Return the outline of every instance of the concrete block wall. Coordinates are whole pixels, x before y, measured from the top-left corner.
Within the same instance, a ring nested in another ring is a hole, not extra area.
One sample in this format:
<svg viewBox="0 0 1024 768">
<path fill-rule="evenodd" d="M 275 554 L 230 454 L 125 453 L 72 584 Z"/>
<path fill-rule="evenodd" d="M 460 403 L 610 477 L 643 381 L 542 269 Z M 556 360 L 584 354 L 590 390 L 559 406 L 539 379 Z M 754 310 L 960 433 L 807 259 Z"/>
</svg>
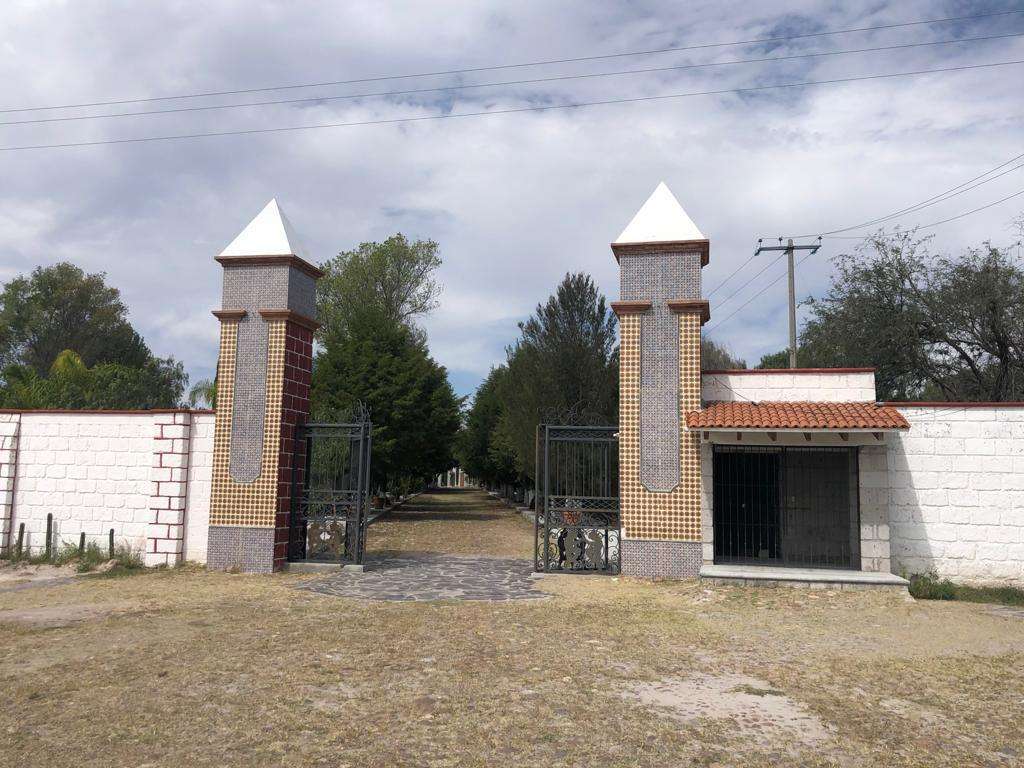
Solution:
<svg viewBox="0 0 1024 768">
<path fill-rule="evenodd" d="M 210 441 L 188 439 L 191 418 L 208 423 L 212 432 L 212 415 L 182 411 L 164 413 L 140 411 L 120 412 L 0 412 L 0 477 L 11 490 L 7 509 L 8 529 L 0 545 L 7 547 L 13 545 L 19 525 L 25 523 L 25 545 L 31 552 L 44 549 L 47 514 L 52 514 L 58 543 L 76 543 L 83 531 L 87 541 L 106 547 L 109 529 L 114 529 L 115 543 L 141 553 L 148 564 L 176 562 L 186 555 L 184 540 L 190 513 L 201 514 L 202 497 L 190 499 L 188 487 L 192 464 L 200 472 L 211 463 L 200 454 Z"/>
<path fill-rule="evenodd" d="M 888 573 L 892 569 L 888 503 L 889 492 L 888 448 L 884 445 L 866 445 L 860 447 L 858 452 L 861 570 Z"/>
<path fill-rule="evenodd" d="M 925 407 L 896 405 L 912 425 L 908 433 L 892 437 L 887 454 L 892 565 L 894 572 L 919 573 L 929 571 L 962 583 L 1024 585 L 1024 407 L 1003 405 L 957 407 L 946 404 Z"/>
<path fill-rule="evenodd" d="M 702 376 L 702 398 L 705 402 L 714 401 L 783 401 L 874 402 L 876 397 L 874 369 L 805 369 L 781 370 L 705 371 Z"/>
</svg>

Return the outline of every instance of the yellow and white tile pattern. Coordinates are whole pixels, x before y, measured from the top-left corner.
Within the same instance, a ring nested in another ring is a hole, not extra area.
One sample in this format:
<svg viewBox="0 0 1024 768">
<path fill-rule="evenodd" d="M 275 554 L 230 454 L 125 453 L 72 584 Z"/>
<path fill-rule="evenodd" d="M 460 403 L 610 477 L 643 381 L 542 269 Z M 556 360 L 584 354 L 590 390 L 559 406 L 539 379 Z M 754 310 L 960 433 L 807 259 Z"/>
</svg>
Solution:
<svg viewBox="0 0 1024 768">
<path fill-rule="evenodd" d="M 641 435 L 640 431 L 641 329 L 643 314 L 623 314 L 620 319 L 621 344 L 620 349 L 620 491 L 623 532 L 627 538 L 690 541 L 701 541 L 700 455 L 698 435 L 685 430 L 683 423 L 684 413 L 700 408 L 700 312 L 695 311 L 679 313 L 679 353 L 680 483 L 668 492 L 650 492 L 640 482 Z"/>
<path fill-rule="evenodd" d="M 261 472 L 253 483 L 241 484 L 232 479 L 229 471 L 238 324 L 238 320 L 222 320 L 218 371 L 217 402 L 214 442 L 210 525 L 274 528 L 277 505 L 281 412 L 284 371 L 286 321 L 278 320 L 269 322 L 264 426 L 262 448 Z"/>
</svg>

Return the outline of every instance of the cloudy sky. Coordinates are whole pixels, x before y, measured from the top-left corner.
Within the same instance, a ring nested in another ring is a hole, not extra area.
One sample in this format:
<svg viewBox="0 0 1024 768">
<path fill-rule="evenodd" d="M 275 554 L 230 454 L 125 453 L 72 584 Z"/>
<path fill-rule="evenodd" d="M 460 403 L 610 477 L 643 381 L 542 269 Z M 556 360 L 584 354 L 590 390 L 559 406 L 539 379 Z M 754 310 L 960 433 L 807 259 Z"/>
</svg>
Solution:
<svg viewBox="0 0 1024 768">
<path fill-rule="evenodd" d="M 469 393 L 516 335 L 516 326 L 568 271 L 588 270 L 612 300 L 618 293 L 616 264 L 608 246 L 661 179 L 711 240 L 711 262 L 703 274 L 714 317 L 707 332 L 750 362 L 786 344 L 785 280 L 742 305 L 784 271 L 778 263 L 733 297 L 772 257 L 761 255 L 719 291 L 711 291 L 750 257 L 758 237 L 812 233 L 847 227 L 912 205 L 977 176 L 1024 151 L 1024 64 L 897 78 L 484 116 L 195 139 L 0 152 L 0 281 L 62 259 L 108 275 L 130 306 L 132 321 L 158 355 L 181 358 L 194 378 L 210 376 L 215 364 L 220 273 L 213 258 L 272 196 L 277 198 L 316 259 L 398 231 L 439 241 L 444 257 L 442 306 L 425 321 L 433 354 L 448 367 L 457 390 Z M 0 113 L 1 122 L 292 99 L 308 102 L 153 115 L 0 126 L 0 148 L 443 115 L 687 93 L 1024 60 L 1024 37 L 680 70 L 687 65 L 1024 33 L 1024 14 L 756 44 L 677 50 L 684 47 L 996 12 L 1019 7 L 1009 2 L 818 2 L 683 2 L 679 0 L 468 2 L 265 2 L 254 0 L 160 3 L 6 0 L 0 32 L 0 107 L 5 110 L 384 77 L 672 48 L 676 51 L 546 65 L 112 106 Z M 930 230 L 938 248 L 956 251 L 989 238 L 999 245 L 1016 241 L 1009 224 L 1024 208 L 1024 196 Z M 1024 189 L 1024 170 L 1017 171 L 891 223 L 924 225 L 957 215 Z M 829 257 L 857 243 L 832 239 L 798 272 L 799 295 L 818 293 L 829 283 Z M 637 70 L 663 71 L 323 101 L 328 97 Z"/>
</svg>

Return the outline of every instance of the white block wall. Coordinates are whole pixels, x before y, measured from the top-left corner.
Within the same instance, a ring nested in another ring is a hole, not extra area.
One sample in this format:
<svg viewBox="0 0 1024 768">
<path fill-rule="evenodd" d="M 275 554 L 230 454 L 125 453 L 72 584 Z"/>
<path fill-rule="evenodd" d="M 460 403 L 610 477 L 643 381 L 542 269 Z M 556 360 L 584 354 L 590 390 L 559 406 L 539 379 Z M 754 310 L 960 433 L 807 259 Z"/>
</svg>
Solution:
<svg viewBox="0 0 1024 768">
<path fill-rule="evenodd" d="M 154 413 L 141 412 L 24 412 L 0 414 L 1 430 L 13 432 L 15 464 L 12 468 L 9 533 L 2 545 L 14 545 L 20 523 L 25 523 L 25 545 L 33 552 L 44 548 L 47 515 L 52 513 L 59 542 L 77 542 L 82 531 L 88 540 L 106 547 L 109 529 L 114 529 L 115 543 L 143 553 L 153 533 L 152 509 L 154 453 L 159 450 L 154 439 Z M 188 502 L 185 511 L 186 530 L 193 526 L 193 519 L 208 519 L 213 414 L 196 412 L 197 440 L 190 441 Z M 190 559 L 205 559 L 205 543 L 184 555 Z M 190 480 L 197 479 L 194 491 Z"/>
<path fill-rule="evenodd" d="M 1024 407 L 898 407 L 911 424 L 910 432 L 892 437 L 888 450 L 889 490 L 889 517 L 893 570 L 914 573 L 932 571 L 961 583 L 1007 583 L 1024 587 Z"/>
<path fill-rule="evenodd" d="M 706 373 L 702 374 L 702 396 L 704 401 L 785 401 L 874 402 L 876 398 L 874 372 L 869 370 L 839 370 L 835 372 L 816 370 L 797 371 L 739 371 Z"/>
</svg>

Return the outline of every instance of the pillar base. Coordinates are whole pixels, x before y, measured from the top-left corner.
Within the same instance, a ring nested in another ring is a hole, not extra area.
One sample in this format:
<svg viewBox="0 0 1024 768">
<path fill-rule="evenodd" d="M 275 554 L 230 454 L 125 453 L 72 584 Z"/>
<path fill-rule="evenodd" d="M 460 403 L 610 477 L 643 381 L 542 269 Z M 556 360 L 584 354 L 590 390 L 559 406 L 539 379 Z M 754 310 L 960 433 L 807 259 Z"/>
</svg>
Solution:
<svg viewBox="0 0 1024 768">
<path fill-rule="evenodd" d="M 247 573 L 271 573 L 274 569 L 274 556 L 275 530 L 271 528 L 239 527 L 232 526 L 209 526 L 207 561 L 208 568 L 216 570 L 235 570 Z"/>
<path fill-rule="evenodd" d="M 689 579 L 698 577 L 703 563 L 702 543 L 698 541 L 623 539 L 621 543 L 621 573 L 625 575 L 649 578 Z"/>
</svg>

